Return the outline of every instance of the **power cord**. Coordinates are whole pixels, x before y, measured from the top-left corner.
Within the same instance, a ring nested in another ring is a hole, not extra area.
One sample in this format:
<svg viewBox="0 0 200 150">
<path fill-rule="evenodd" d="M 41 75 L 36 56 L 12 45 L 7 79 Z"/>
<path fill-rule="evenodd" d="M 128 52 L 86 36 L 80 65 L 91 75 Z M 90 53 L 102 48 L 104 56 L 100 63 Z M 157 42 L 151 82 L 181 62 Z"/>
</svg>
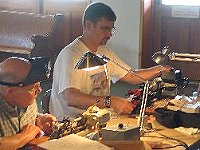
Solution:
<svg viewBox="0 0 200 150">
<path fill-rule="evenodd" d="M 145 133 L 150 132 L 155 132 L 159 134 L 160 135 L 162 136 L 154 136 L 146 135 L 148 136 L 143 135 L 142 137 L 149 137 L 160 138 L 170 140 L 176 141 L 176 142 L 180 143 L 180 144 L 172 146 L 164 147 L 165 148 L 155 147 L 151 148 L 154 149 L 169 149 L 174 148 L 180 146 L 184 147 L 184 148 L 188 149 L 189 146 L 184 142 L 181 140 L 175 138 L 169 137 L 165 135 L 158 132 L 158 129 L 152 129 L 148 131 Z"/>
</svg>

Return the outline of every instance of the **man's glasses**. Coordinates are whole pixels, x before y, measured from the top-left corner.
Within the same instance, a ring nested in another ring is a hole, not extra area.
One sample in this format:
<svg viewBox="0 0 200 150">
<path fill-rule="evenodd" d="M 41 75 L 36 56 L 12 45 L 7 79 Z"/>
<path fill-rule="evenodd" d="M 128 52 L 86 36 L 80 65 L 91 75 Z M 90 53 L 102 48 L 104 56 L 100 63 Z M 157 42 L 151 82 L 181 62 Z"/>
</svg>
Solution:
<svg viewBox="0 0 200 150">
<path fill-rule="evenodd" d="M 40 82 L 36 82 L 38 83 L 35 83 L 28 88 L 26 89 L 25 90 L 30 93 L 35 93 L 36 94 L 40 93 L 41 89 L 41 87 Z M 22 88 L 24 87 L 19 87 Z"/>
<path fill-rule="evenodd" d="M 105 27 L 101 27 L 101 29 L 103 32 L 107 32 L 112 33 L 112 35 L 116 32 L 116 28 L 114 27 L 110 28 L 110 27 L 103 26 Z"/>
</svg>

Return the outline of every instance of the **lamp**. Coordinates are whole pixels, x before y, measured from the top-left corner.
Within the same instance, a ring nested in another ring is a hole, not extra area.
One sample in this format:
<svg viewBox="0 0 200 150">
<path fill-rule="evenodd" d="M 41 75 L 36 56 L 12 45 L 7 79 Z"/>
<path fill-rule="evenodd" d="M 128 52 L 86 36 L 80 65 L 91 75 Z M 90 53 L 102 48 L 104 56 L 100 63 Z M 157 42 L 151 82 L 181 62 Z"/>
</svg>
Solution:
<svg viewBox="0 0 200 150">
<path fill-rule="evenodd" d="M 161 49 L 162 50 L 157 52 L 152 56 L 152 60 L 158 64 L 165 65 L 169 60 L 173 61 L 177 61 L 192 62 L 200 62 L 200 54 L 195 54 L 183 53 L 179 53 L 171 52 L 170 48 L 169 46 L 165 46 Z M 196 103 L 196 101 L 200 101 L 200 82 L 199 85 L 196 95 L 197 95 L 197 97 L 195 101 Z"/>
<path fill-rule="evenodd" d="M 164 49 L 160 49 L 162 50 L 157 52 L 152 56 L 152 60 L 158 64 L 166 64 L 168 60 L 169 62 L 169 60 L 176 61 L 180 61 L 195 62 L 200 62 L 200 54 L 195 54 L 183 53 L 179 53 L 171 52 L 170 48 L 169 46 L 165 46 L 165 47 L 162 48 Z"/>
<path fill-rule="evenodd" d="M 141 107 L 139 116 L 138 121 L 138 125 L 141 132 L 144 128 L 144 118 L 145 112 L 147 101 L 149 86 L 149 81 L 144 79 L 144 78 L 137 74 L 135 71 L 131 70 L 128 69 L 114 60 L 107 57 L 108 56 L 102 55 L 104 56 L 97 55 L 89 51 L 87 51 L 80 59 L 75 66 L 75 69 L 82 69 L 87 70 L 91 68 L 94 69 L 94 67 L 104 65 L 109 61 L 115 64 L 138 78 L 143 82 L 145 83 L 143 94 Z"/>
<path fill-rule="evenodd" d="M 158 64 L 162 65 L 166 64 L 169 60 L 169 57 L 168 57 L 170 53 L 169 47 L 167 46 L 165 46 L 162 50 L 157 52 L 152 56 L 152 60 Z"/>
<path fill-rule="evenodd" d="M 75 69 L 81 69 L 86 70 L 86 71 L 95 69 L 102 65 L 106 64 L 108 62 L 104 61 L 104 60 L 93 53 L 89 51 L 87 51 L 80 59 L 77 63 L 75 67 Z"/>
</svg>

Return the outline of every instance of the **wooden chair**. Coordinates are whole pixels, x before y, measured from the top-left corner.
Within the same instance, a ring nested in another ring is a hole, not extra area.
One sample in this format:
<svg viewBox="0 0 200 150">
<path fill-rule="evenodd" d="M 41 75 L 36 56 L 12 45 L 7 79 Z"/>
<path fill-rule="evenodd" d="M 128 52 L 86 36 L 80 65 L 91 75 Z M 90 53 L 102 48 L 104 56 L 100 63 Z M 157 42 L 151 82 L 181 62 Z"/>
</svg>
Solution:
<svg viewBox="0 0 200 150">
<path fill-rule="evenodd" d="M 64 16 L 60 14 L 49 15 L 47 14 L 38 14 L 25 12 L 21 12 L 5 10 L 0 10 L 0 62 L 11 56 L 19 56 L 28 58 L 31 57 L 38 57 L 42 56 L 49 57 L 53 65 L 57 56 L 62 48 L 63 48 L 63 44 L 62 40 L 64 35 L 62 34 L 64 25 L 63 26 L 64 20 Z"/>
<path fill-rule="evenodd" d="M 49 105 L 51 93 L 51 89 L 47 89 L 49 90 L 46 90 L 42 98 L 41 102 L 42 110 L 43 114 L 47 113 L 51 113 L 49 111 Z"/>
</svg>

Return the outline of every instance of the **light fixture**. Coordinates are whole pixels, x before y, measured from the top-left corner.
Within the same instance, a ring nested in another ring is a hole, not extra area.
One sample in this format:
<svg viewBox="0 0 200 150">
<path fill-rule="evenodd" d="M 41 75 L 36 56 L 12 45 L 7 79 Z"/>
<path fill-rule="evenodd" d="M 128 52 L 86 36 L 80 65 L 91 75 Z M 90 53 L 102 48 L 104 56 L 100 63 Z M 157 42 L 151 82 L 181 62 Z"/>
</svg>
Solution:
<svg viewBox="0 0 200 150">
<path fill-rule="evenodd" d="M 148 95 L 149 85 L 149 81 L 145 79 L 139 75 L 133 70 L 130 70 L 125 67 L 119 63 L 112 59 L 111 59 L 104 55 L 103 56 L 97 55 L 89 51 L 87 51 L 80 59 L 75 66 L 75 70 L 76 69 L 88 70 L 90 68 L 94 68 L 96 66 L 100 66 L 105 64 L 110 61 L 111 62 L 115 64 L 133 75 L 134 76 L 135 76 L 143 82 L 145 83 L 143 93 L 142 101 L 141 105 L 140 112 L 138 119 L 138 125 L 140 129 L 140 131 L 143 131 L 144 129 L 144 119 L 146 107 Z"/>
<path fill-rule="evenodd" d="M 152 56 L 152 60 L 158 64 L 162 65 L 166 65 L 169 60 L 174 61 L 192 62 L 200 62 L 200 54 L 195 54 L 183 53 L 179 53 L 171 52 L 170 47 L 168 46 L 164 46 L 161 50 L 157 52 Z M 197 95 L 195 100 L 193 101 L 195 102 L 200 101 L 200 82 L 199 85 L 196 95 Z"/>
<path fill-rule="evenodd" d="M 103 59 L 99 57 L 95 54 L 89 51 L 88 51 L 85 53 L 84 54 L 77 63 L 75 67 L 75 69 L 80 69 L 88 71 L 96 69 L 100 66 L 106 64 L 107 62 L 103 60 Z"/>
<path fill-rule="evenodd" d="M 157 52 L 152 56 L 152 60 L 158 64 L 165 65 L 169 60 L 174 61 L 180 61 L 195 62 L 200 62 L 200 54 L 195 54 L 183 53 L 179 53 L 171 52 L 170 47 L 168 46 L 166 46 L 161 49 L 161 50 Z"/>
<path fill-rule="evenodd" d="M 169 57 L 170 51 L 168 46 L 165 46 L 162 50 L 157 52 L 152 56 L 152 60 L 156 63 L 161 65 L 165 65 L 169 60 Z"/>
</svg>

